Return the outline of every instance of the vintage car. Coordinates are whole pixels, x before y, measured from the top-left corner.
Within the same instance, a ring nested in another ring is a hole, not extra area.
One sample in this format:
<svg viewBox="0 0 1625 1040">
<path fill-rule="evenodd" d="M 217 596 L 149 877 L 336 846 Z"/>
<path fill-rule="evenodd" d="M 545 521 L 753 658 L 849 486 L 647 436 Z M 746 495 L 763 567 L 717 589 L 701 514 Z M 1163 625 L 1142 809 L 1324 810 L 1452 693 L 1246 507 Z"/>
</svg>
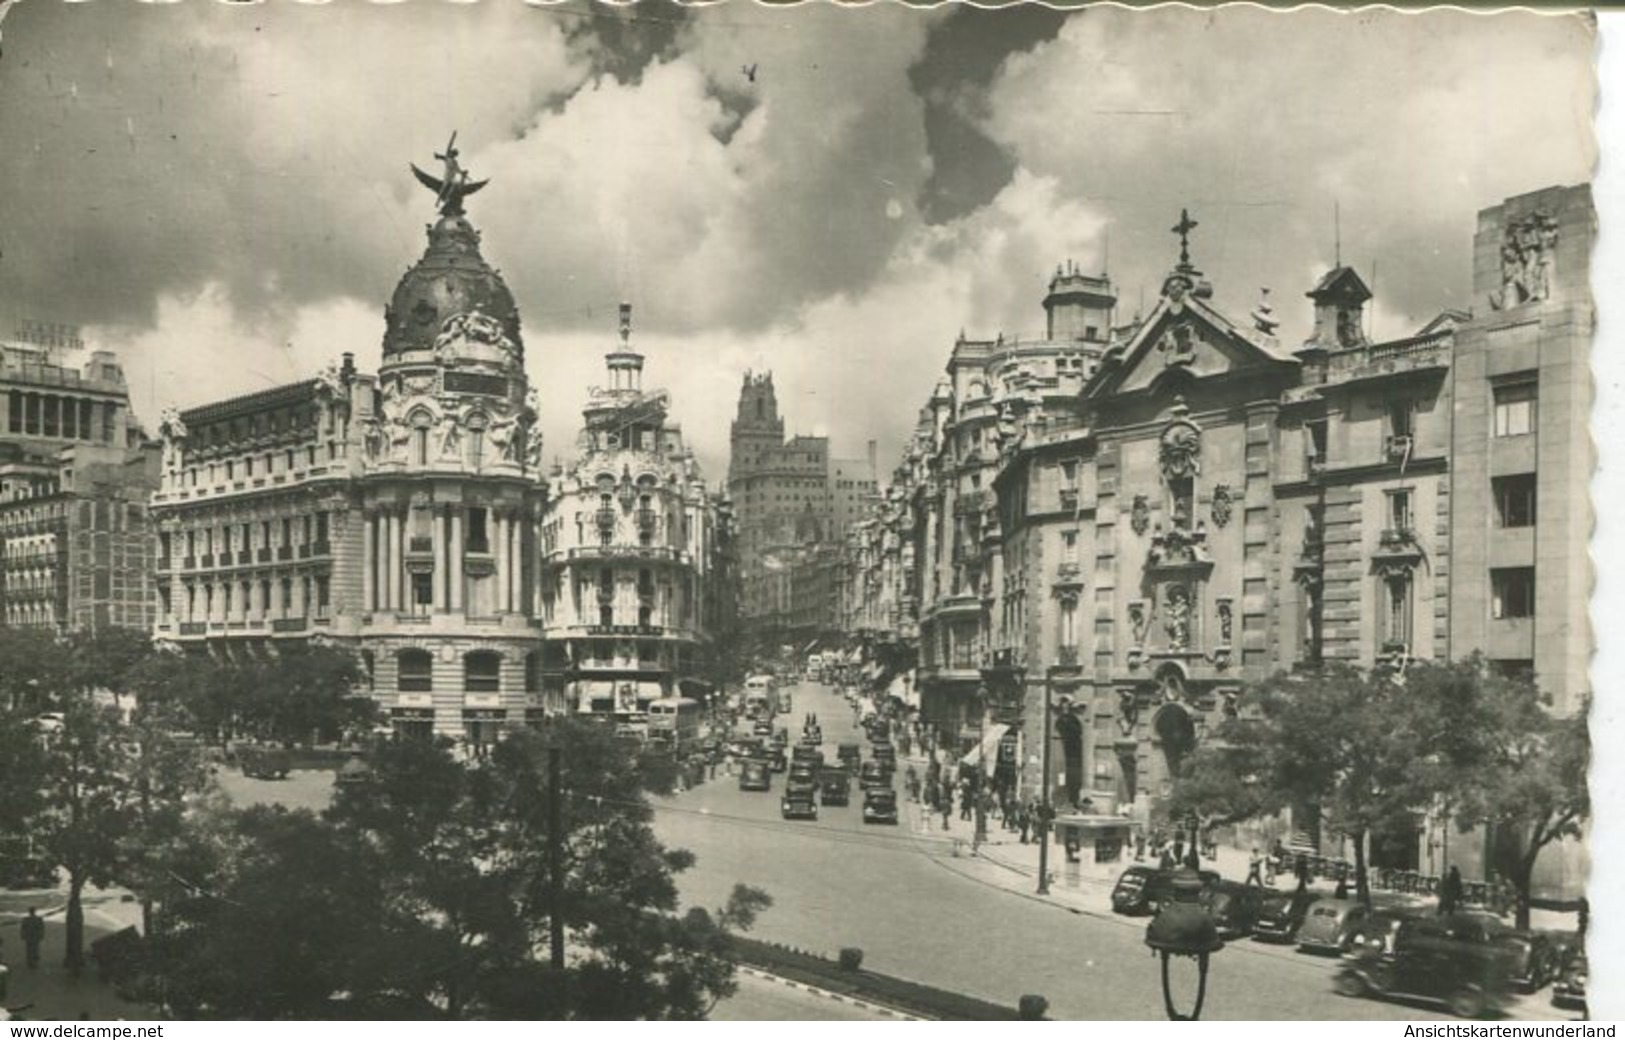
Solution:
<svg viewBox="0 0 1625 1040">
<path fill-rule="evenodd" d="M 790 784 L 798 784 L 816 788 L 817 784 L 819 771 L 809 762 L 793 762 L 790 767 L 787 779 Z"/>
<path fill-rule="evenodd" d="M 774 728 L 771 721 L 766 719 L 759 719 L 753 725 L 752 730 L 753 736 L 764 738 L 771 738 Z"/>
<path fill-rule="evenodd" d="M 1562 958 L 1559 951 L 1549 937 L 1543 933 L 1513 928 L 1495 915 L 1482 911 L 1462 911 L 1455 916 L 1465 923 L 1471 922 L 1481 929 L 1486 940 L 1502 948 L 1508 955 L 1509 980 L 1512 986 L 1526 993 L 1532 993 L 1544 987 L 1556 977 Z"/>
<path fill-rule="evenodd" d="M 888 772 L 895 772 L 897 759 L 895 748 L 888 742 L 876 742 L 871 749 L 872 759 L 880 764 L 882 768 Z"/>
<path fill-rule="evenodd" d="M 1287 943 L 1294 941 L 1298 930 L 1306 918 L 1309 909 L 1322 898 L 1316 893 L 1306 891 L 1301 893 L 1289 892 L 1271 892 L 1265 896 L 1252 932 L 1252 937 L 1261 941 Z"/>
<path fill-rule="evenodd" d="M 1154 913 L 1161 901 L 1165 899 L 1174 871 L 1142 865 L 1128 867 L 1119 878 L 1112 892 L 1112 907 L 1114 912 L 1129 916 L 1140 916 Z M 1210 869 L 1198 872 L 1204 888 L 1203 901 L 1207 900 L 1207 892 L 1222 883 L 1219 875 Z"/>
<path fill-rule="evenodd" d="M 743 791 L 769 791 L 771 787 L 771 771 L 765 758 L 752 758 L 743 762 L 739 778 L 739 789 Z"/>
<path fill-rule="evenodd" d="M 1393 953 L 1395 940 L 1400 927 L 1405 921 L 1421 915 L 1424 911 L 1418 908 L 1386 908 L 1376 910 L 1352 930 L 1349 946 L 1350 951 L 1359 948 L 1387 953 Z"/>
<path fill-rule="evenodd" d="M 765 756 L 770 768 L 773 772 L 782 773 L 788 771 L 788 757 L 782 747 L 772 747 L 767 751 Z"/>
<path fill-rule="evenodd" d="M 837 746 L 837 759 L 850 770 L 856 771 L 862 758 L 860 745 L 856 743 L 843 743 Z"/>
<path fill-rule="evenodd" d="M 1391 951 L 1362 944 L 1351 948 L 1334 980 L 1334 990 L 1347 998 L 1374 995 L 1393 999 L 1426 1001 L 1445 1005 L 1455 1016 L 1476 1017 L 1505 1008 L 1511 984 L 1509 951 L 1491 940 L 1482 923 L 1466 919 L 1469 915 L 1423 916 L 1404 919 L 1395 933 Z"/>
<path fill-rule="evenodd" d="M 1588 972 L 1586 955 L 1582 952 L 1574 955 L 1561 972 L 1553 986 L 1551 1004 L 1556 1007 L 1587 1012 L 1586 991 Z"/>
<path fill-rule="evenodd" d="M 895 792 L 887 788 L 872 788 L 864 791 L 863 820 L 865 824 L 875 823 L 898 824 L 898 812 Z"/>
<path fill-rule="evenodd" d="M 1212 884 L 1204 890 L 1201 901 L 1208 910 L 1221 938 L 1228 940 L 1249 935 L 1263 904 L 1264 890 L 1257 886 L 1222 880 Z"/>
<path fill-rule="evenodd" d="M 850 796 L 850 775 L 846 770 L 838 766 L 821 769 L 819 782 L 821 802 L 826 806 L 845 806 L 849 804 Z"/>
<path fill-rule="evenodd" d="M 872 788 L 889 789 L 891 784 L 890 775 L 878 761 L 870 759 L 862 762 L 859 772 L 859 785 L 866 790 Z"/>
<path fill-rule="evenodd" d="M 283 779 L 287 777 L 291 769 L 292 762 L 291 755 L 281 748 L 253 745 L 238 747 L 235 752 L 244 776 L 257 779 Z"/>
<path fill-rule="evenodd" d="M 1355 937 L 1373 912 L 1359 901 L 1347 898 L 1320 900 L 1310 907 L 1296 934 L 1297 947 L 1300 951 L 1338 955 L 1349 949 Z"/>
<path fill-rule="evenodd" d="M 778 804 L 778 812 L 786 819 L 817 819 L 817 799 L 812 796 L 812 788 L 799 788 L 799 790 L 788 790 Z"/>
</svg>

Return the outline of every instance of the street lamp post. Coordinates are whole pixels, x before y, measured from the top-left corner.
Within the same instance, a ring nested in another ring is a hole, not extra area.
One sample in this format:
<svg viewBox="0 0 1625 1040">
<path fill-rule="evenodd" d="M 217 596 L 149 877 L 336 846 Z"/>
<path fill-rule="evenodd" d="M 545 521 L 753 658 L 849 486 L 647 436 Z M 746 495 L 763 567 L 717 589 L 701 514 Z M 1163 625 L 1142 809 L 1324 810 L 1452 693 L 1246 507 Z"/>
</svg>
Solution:
<svg viewBox="0 0 1625 1040">
<path fill-rule="evenodd" d="M 1047 668 L 1042 682 L 1043 696 L 1043 714 L 1041 760 L 1041 799 L 1039 813 L 1039 862 L 1037 895 L 1049 895 L 1049 878 L 1048 863 L 1050 826 L 1053 816 L 1053 808 L 1051 800 L 1051 729 L 1053 668 Z"/>
</svg>

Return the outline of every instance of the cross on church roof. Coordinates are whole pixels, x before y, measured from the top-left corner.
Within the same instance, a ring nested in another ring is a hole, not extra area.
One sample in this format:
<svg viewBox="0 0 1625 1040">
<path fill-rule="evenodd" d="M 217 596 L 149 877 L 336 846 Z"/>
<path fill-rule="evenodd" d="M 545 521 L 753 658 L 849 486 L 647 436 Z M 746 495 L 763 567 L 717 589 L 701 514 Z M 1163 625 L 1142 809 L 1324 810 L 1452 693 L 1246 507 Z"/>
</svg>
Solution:
<svg viewBox="0 0 1625 1040">
<path fill-rule="evenodd" d="M 1199 226 L 1199 222 L 1190 218 L 1187 209 L 1182 208 L 1180 222 L 1170 230 L 1179 235 L 1181 240 L 1181 249 L 1180 262 L 1182 266 L 1188 266 L 1190 261 L 1188 249 L 1188 242 L 1189 232 Z"/>
</svg>

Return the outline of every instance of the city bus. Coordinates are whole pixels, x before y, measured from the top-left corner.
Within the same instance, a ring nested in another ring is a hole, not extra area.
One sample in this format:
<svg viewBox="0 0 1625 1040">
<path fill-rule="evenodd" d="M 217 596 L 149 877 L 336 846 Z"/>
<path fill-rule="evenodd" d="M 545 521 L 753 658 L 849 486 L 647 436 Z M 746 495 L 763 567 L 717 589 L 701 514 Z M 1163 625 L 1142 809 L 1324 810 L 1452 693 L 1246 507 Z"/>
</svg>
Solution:
<svg viewBox="0 0 1625 1040">
<path fill-rule="evenodd" d="M 745 710 L 747 718 L 754 720 L 761 718 L 770 718 L 775 712 L 773 677 L 766 674 L 756 674 L 747 678 L 745 686 Z"/>
<path fill-rule="evenodd" d="M 688 698 L 670 697 L 649 703 L 647 713 L 647 732 L 651 740 L 668 742 L 675 750 L 686 750 L 698 744 L 701 735 L 704 710 L 700 702 Z"/>
</svg>

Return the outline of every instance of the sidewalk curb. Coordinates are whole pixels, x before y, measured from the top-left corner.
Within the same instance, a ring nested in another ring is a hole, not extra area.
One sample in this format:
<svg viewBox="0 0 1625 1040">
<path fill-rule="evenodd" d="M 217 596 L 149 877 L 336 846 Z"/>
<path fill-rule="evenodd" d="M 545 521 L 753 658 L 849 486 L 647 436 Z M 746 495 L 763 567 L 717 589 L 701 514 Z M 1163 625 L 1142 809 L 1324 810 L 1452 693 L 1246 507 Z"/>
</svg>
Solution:
<svg viewBox="0 0 1625 1040">
<path fill-rule="evenodd" d="M 774 974 L 765 970 L 741 963 L 737 969 L 754 977 L 841 1003 L 888 1018 L 904 1021 L 936 1021 L 931 1019 L 877 1003 L 848 996 Z"/>
</svg>

